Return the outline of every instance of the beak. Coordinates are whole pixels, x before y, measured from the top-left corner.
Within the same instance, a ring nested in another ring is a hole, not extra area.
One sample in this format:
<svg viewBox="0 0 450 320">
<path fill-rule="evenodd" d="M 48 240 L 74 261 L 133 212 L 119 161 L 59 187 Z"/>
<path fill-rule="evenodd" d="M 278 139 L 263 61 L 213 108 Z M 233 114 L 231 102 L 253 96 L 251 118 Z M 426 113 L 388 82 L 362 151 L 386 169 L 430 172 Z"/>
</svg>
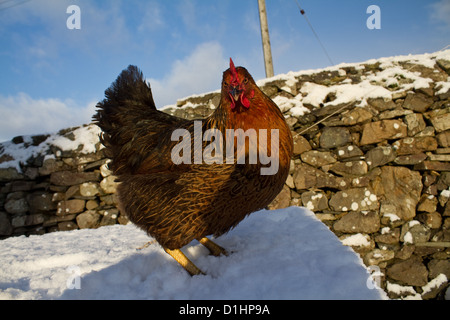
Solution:
<svg viewBox="0 0 450 320">
<path fill-rule="evenodd" d="M 239 97 L 242 92 L 242 90 L 240 90 L 237 86 L 233 86 L 231 90 L 229 92 L 231 96 L 232 96 L 235 101 L 238 101 Z"/>
</svg>

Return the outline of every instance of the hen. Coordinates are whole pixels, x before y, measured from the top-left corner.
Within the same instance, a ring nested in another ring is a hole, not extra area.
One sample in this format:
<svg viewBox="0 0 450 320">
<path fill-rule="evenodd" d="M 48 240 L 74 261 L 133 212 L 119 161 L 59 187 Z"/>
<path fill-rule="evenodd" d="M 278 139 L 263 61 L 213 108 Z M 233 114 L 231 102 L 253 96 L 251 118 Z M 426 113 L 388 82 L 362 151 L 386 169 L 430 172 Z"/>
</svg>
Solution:
<svg viewBox="0 0 450 320">
<path fill-rule="evenodd" d="M 120 211 L 128 216 L 131 222 L 143 229 L 153 238 L 192 275 L 203 273 L 179 249 L 196 239 L 204 245 L 215 255 L 226 254 L 226 250 L 208 239 L 207 235 L 220 236 L 234 227 L 249 214 L 267 206 L 281 190 L 288 175 L 293 146 L 291 132 L 281 112 L 275 103 L 259 89 L 252 77 L 244 67 L 235 67 L 230 58 L 230 68 L 223 73 L 220 104 L 209 117 L 196 121 L 186 120 L 166 114 L 156 109 L 151 90 L 136 66 L 129 66 L 105 92 L 105 99 L 97 104 L 98 109 L 94 119 L 102 130 L 101 141 L 105 147 L 106 156 L 112 160 L 109 166 L 119 182 L 117 192 Z"/>
</svg>

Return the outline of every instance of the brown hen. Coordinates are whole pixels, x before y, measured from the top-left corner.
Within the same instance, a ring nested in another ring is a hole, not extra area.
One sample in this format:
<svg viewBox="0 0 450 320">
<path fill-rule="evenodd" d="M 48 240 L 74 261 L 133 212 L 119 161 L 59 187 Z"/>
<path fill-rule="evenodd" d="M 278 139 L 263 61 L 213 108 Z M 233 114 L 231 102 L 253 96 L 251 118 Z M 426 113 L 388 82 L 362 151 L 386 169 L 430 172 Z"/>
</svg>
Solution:
<svg viewBox="0 0 450 320">
<path fill-rule="evenodd" d="M 220 236 L 234 227 L 250 213 L 266 207 L 281 190 L 288 175 L 293 146 L 291 132 L 281 112 L 275 103 L 260 90 L 246 68 L 235 66 L 230 58 L 230 67 L 223 75 L 220 104 L 210 116 L 197 122 L 172 116 L 157 110 L 149 86 L 136 66 L 129 66 L 105 92 L 105 99 L 97 104 L 98 111 L 94 118 L 102 131 L 101 140 L 105 147 L 106 156 L 112 159 L 109 166 L 120 183 L 117 189 L 119 208 L 136 225 L 143 229 L 151 236 L 192 275 L 203 273 L 179 249 L 196 239 L 204 245 L 215 255 L 226 253 L 224 249 L 207 238 L 207 235 Z"/>
</svg>

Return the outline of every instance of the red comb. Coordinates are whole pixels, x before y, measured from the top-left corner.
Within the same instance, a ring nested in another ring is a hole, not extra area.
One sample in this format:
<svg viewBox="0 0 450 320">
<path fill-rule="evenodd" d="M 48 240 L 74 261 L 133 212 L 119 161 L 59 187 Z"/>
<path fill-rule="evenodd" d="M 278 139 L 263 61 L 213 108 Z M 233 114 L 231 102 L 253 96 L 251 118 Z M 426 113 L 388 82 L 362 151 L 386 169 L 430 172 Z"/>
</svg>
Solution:
<svg viewBox="0 0 450 320">
<path fill-rule="evenodd" d="M 238 75 L 234 64 L 230 56 L 230 70 L 232 75 L 232 79 L 231 83 L 235 83 L 238 82 Z"/>
</svg>

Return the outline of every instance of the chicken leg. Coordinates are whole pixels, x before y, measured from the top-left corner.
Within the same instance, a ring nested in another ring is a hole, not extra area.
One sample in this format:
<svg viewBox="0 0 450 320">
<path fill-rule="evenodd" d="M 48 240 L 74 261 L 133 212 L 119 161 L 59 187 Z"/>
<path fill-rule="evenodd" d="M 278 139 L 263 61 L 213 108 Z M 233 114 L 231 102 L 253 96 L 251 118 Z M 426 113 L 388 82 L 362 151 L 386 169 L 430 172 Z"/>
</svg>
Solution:
<svg viewBox="0 0 450 320">
<path fill-rule="evenodd" d="M 220 256 L 222 254 L 226 256 L 228 256 L 228 252 L 222 247 L 215 243 L 213 241 L 206 237 L 204 237 L 198 240 L 198 241 L 208 249 L 212 255 L 216 256 Z"/>
<path fill-rule="evenodd" d="M 192 261 L 190 261 L 180 249 L 175 249 L 173 250 L 165 248 L 163 249 L 178 262 L 191 276 L 203 274 L 204 275 L 205 273 L 200 270 Z"/>
</svg>

